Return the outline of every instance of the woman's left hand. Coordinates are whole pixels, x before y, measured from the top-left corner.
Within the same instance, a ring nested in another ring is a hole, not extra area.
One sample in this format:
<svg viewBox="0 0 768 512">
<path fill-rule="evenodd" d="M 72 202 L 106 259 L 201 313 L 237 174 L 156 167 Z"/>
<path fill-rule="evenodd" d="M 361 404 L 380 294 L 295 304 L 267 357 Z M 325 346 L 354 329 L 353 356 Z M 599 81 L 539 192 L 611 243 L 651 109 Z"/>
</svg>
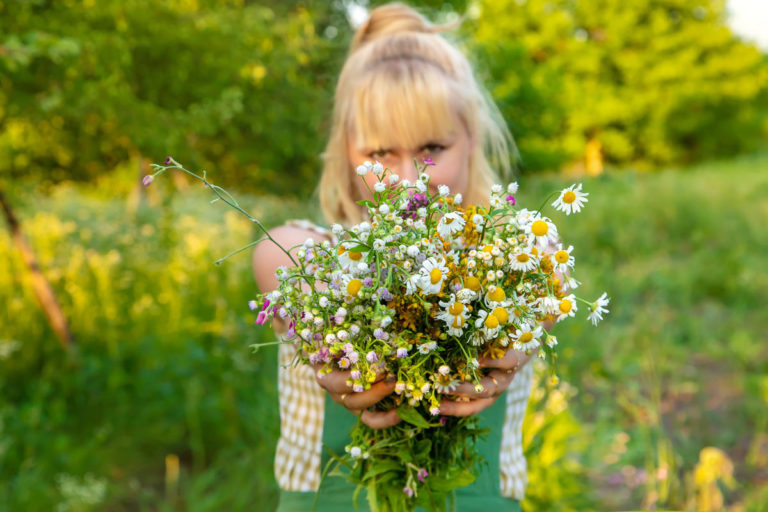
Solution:
<svg viewBox="0 0 768 512">
<path fill-rule="evenodd" d="M 509 348 L 502 358 L 495 359 L 488 357 L 483 357 L 478 360 L 480 368 L 494 368 L 480 382 L 484 389 L 480 392 L 476 392 L 474 383 L 468 382 L 462 382 L 448 395 L 460 397 L 459 401 L 445 399 L 441 401 L 440 414 L 448 416 L 468 416 L 476 414 L 491 406 L 496 400 L 508 387 L 517 373 L 536 353 L 538 349 L 533 351 L 528 355 L 522 352 Z"/>
</svg>

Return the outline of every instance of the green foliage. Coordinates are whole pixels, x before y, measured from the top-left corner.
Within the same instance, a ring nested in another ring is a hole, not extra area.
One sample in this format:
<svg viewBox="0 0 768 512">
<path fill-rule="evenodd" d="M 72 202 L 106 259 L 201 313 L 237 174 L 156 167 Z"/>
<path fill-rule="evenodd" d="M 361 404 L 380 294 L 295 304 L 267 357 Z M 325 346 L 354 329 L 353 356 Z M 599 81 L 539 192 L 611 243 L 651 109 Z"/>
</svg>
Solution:
<svg viewBox="0 0 768 512">
<path fill-rule="evenodd" d="M 466 31 L 475 35 L 476 49 L 493 85 L 493 93 L 518 140 L 526 169 L 554 168 L 583 159 L 587 140 L 599 140 L 606 160 L 615 164 L 639 163 L 653 165 L 698 161 L 753 149 L 768 140 L 768 64 L 756 47 L 739 41 L 725 25 L 724 2 L 717 0 L 646 0 L 631 2 L 604 0 L 585 2 L 534 0 L 511 2 L 482 0 L 473 13 L 477 21 Z"/>
<path fill-rule="evenodd" d="M 244 254 L 217 268 L 213 261 L 256 236 L 251 223 L 220 204 L 208 205 L 209 192 L 173 194 L 167 183 L 154 183 L 148 200 L 135 194 L 125 199 L 105 199 L 114 183 L 104 183 L 105 189 L 83 191 L 67 185 L 58 186 L 51 197 L 39 197 L 20 187 L 10 191 L 27 235 L 69 321 L 78 348 L 71 354 L 63 354 L 35 301 L 26 270 L 4 227 L 0 232 L 0 386 L 4 390 L 0 402 L 0 481 L 0 510 L 66 510 L 171 510 L 174 494 L 163 484 L 165 456 L 175 453 L 181 461 L 178 503 L 186 510 L 242 510 L 255 503 L 275 504 L 274 482 L 271 473 L 274 442 L 278 429 L 275 350 L 266 350 L 253 357 L 248 345 L 272 337 L 269 331 L 256 328 L 246 302 L 256 294 L 249 258 Z M 303 207 L 290 202 L 265 199 L 258 201 L 246 200 L 253 212 L 272 224 L 279 205 L 299 214 Z M 154 197 L 171 198 L 153 205 Z"/>
<path fill-rule="evenodd" d="M 94 180 L 119 164 L 144 158 L 162 162 L 166 155 L 182 155 L 191 168 L 214 170 L 246 191 L 308 197 L 316 185 L 329 126 L 333 89 L 352 35 L 342 2 L 309 1 L 181 0 L 142 1 L 136 0 L 0 2 L 0 178 L 31 178 L 37 181 Z M 524 2 L 424 0 L 412 3 L 438 22 L 450 21 L 466 11 L 462 45 L 473 56 L 518 141 L 526 170 L 554 169 L 581 159 L 588 139 L 599 140 L 608 163 L 653 165 L 694 161 L 748 150 L 768 139 L 768 67 L 764 56 L 751 46 L 737 41 L 724 25 L 722 4 L 715 0 L 664 0 L 579 2 L 530 0 Z"/>
<path fill-rule="evenodd" d="M 168 154 L 183 154 L 194 168 L 216 168 L 220 175 L 258 191 L 307 192 L 313 189 L 323 142 L 319 135 L 330 112 L 330 101 L 345 37 L 326 38 L 322 33 L 342 16 L 318 2 L 311 10 L 289 2 L 267 6 L 222 0 L 192 1 L 170 0 L 158 2 L 107 0 L 97 2 L 13 2 L 0 4 L 0 134 L 0 175 L 15 177 L 34 175 L 49 179 L 92 179 L 129 158 L 142 155 L 160 161 Z"/>
<path fill-rule="evenodd" d="M 24 267 L 5 230 L 0 231 L 0 438 L 0 510 L 239 510 L 259 504 L 269 511 L 277 501 L 271 461 L 278 431 L 275 350 L 270 348 L 251 355 L 247 347 L 272 335 L 252 325 L 254 317 L 245 304 L 255 294 L 248 256 L 237 256 L 218 268 L 212 262 L 255 237 L 252 225 L 219 204 L 208 205 L 210 194 L 198 188 L 177 192 L 171 180 L 159 180 L 146 190 L 125 180 L 131 165 L 93 189 L 59 184 L 48 197 L 19 186 L 9 191 L 45 275 L 51 280 L 75 335 L 78 352 L 64 355 L 36 305 Z M 693 474 L 703 447 L 719 447 L 735 462 L 737 487 L 724 491 L 727 509 L 762 510 L 766 496 L 760 479 L 766 470 L 768 370 L 763 333 L 768 330 L 768 282 L 763 267 L 768 244 L 761 221 L 767 217 L 768 159 L 764 156 L 651 175 L 630 171 L 585 181 L 591 199 L 577 220 L 553 213 L 563 238 L 574 243 L 580 278 L 594 287 L 583 291 L 587 298 L 609 289 L 611 313 L 597 330 L 583 320 L 556 327 L 562 353 L 557 369 L 563 384 L 554 388 L 537 379 L 525 422 L 524 439 L 530 478 L 525 510 L 614 510 L 645 508 L 698 509 Z M 281 199 L 241 197 L 241 203 L 270 225 L 313 212 L 312 206 Z M 524 179 L 518 199 L 523 205 L 568 182 L 559 178 Z M 165 457 L 178 454 L 181 467 L 178 487 L 166 483 Z"/>
</svg>

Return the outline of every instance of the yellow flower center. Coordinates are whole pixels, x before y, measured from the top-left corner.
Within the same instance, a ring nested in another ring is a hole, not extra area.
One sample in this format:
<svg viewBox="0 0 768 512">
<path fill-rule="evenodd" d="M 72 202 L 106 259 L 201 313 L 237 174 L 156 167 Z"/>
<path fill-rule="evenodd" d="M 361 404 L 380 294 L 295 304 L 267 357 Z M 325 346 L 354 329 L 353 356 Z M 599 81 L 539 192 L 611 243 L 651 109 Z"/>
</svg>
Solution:
<svg viewBox="0 0 768 512">
<path fill-rule="evenodd" d="M 362 256 L 362 252 L 351 252 L 350 250 L 349 257 L 350 259 L 354 261 L 357 261 L 361 259 L 363 255 Z"/>
<path fill-rule="evenodd" d="M 486 318 L 484 324 L 488 329 L 494 329 L 498 327 L 499 325 L 499 319 L 493 314 L 489 314 Z"/>
<path fill-rule="evenodd" d="M 560 302 L 559 307 L 560 311 L 565 314 L 569 313 L 572 308 L 572 304 L 570 300 L 566 299 L 564 299 Z"/>
<path fill-rule="evenodd" d="M 493 287 L 488 296 L 491 301 L 498 302 L 505 300 L 506 296 L 504 290 L 499 287 Z"/>
<path fill-rule="evenodd" d="M 363 285 L 362 281 L 355 279 L 351 279 L 347 285 L 347 293 L 352 296 L 357 296 Z"/>
<path fill-rule="evenodd" d="M 508 313 L 506 309 L 500 307 L 497 307 L 492 311 L 492 315 L 497 318 L 500 323 L 503 324 L 507 323 L 508 319 Z"/>
<path fill-rule="evenodd" d="M 524 253 L 521 253 L 516 256 L 517 261 L 521 263 L 526 263 L 528 262 L 530 258 L 528 254 Z"/>
<path fill-rule="evenodd" d="M 560 250 L 555 253 L 555 259 L 558 263 L 563 264 L 567 263 L 569 260 L 570 256 L 568 252 L 564 250 Z"/>
<path fill-rule="evenodd" d="M 544 272 L 549 273 L 553 270 L 553 265 L 550 259 L 546 258 L 542 260 L 541 260 L 540 264 L 541 268 Z"/>
<path fill-rule="evenodd" d="M 454 222 L 455 219 L 452 217 L 444 217 L 443 219 L 445 224 L 448 225 Z"/>
<path fill-rule="evenodd" d="M 497 257 L 494 261 L 494 262 L 496 266 L 500 267 L 504 265 L 505 261 L 503 258 L 499 257 Z"/>
<path fill-rule="evenodd" d="M 454 302 L 448 309 L 449 313 L 453 315 L 459 315 L 463 312 L 464 308 L 463 304 L 459 302 Z"/>
<path fill-rule="evenodd" d="M 481 286 L 481 284 L 478 278 L 474 276 L 468 276 L 464 281 L 465 286 L 471 290 L 476 292 L 480 290 Z"/>
<path fill-rule="evenodd" d="M 539 254 L 539 253 L 538 249 L 534 246 L 533 248 L 532 246 L 531 252 L 533 255 L 538 256 Z"/>
<path fill-rule="evenodd" d="M 482 250 L 487 253 L 491 253 L 494 247 L 491 245 L 485 245 Z"/>
<path fill-rule="evenodd" d="M 341 255 L 345 252 L 346 252 L 346 248 L 342 245 L 341 244 L 338 248 L 337 254 L 340 256 Z"/>
<path fill-rule="evenodd" d="M 539 237 L 544 236 L 548 233 L 548 227 L 547 223 L 541 220 L 536 220 L 538 221 L 534 221 L 531 227 L 531 230 L 534 235 Z"/>
<path fill-rule="evenodd" d="M 456 316 L 452 322 L 452 326 L 455 328 L 461 328 L 464 323 L 464 319 L 462 317 Z"/>
<path fill-rule="evenodd" d="M 530 332 L 525 332 L 520 336 L 519 340 L 521 343 L 525 343 L 530 342 L 533 338 L 533 334 Z"/>
<path fill-rule="evenodd" d="M 430 272 L 430 281 L 432 285 L 436 284 L 440 282 L 442 278 L 442 273 L 440 269 L 438 268 L 433 268 Z"/>
<path fill-rule="evenodd" d="M 563 195 L 562 202 L 568 204 L 573 203 L 576 199 L 576 195 L 574 191 L 568 190 Z"/>
</svg>

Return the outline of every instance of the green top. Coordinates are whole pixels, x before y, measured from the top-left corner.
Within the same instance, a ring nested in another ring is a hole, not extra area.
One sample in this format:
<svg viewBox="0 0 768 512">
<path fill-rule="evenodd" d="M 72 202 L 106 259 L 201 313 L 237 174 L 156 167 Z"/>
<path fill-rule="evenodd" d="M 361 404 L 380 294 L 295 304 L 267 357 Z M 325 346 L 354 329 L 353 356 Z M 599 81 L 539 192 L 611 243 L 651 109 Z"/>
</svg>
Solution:
<svg viewBox="0 0 768 512">
<path fill-rule="evenodd" d="M 505 413 L 506 393 L 499 397 L 492 406 L 479 414 L 481 428 L 490 428 L 490 433 L 479 441 L 478 448 L 486 462 L 482 467 L 480 475 L 472 484 L 456 491 L 456 512 L 520 512 L 520 506 L 517 501 L 502 496 L 500 492 L 500 468 L 499 457 Z M 366 491 L 362 490 L 357 501 L 357 508 L 354 507 L 352 497 L 356 486 L 337 476 L 325 478 L 321 483 L 316 512 L 369 512 Z M 349 433 L 357 419 L 343 407 L 332 401 L 326 393 L 322 443 L 335 453 L 339 454 L 344 453 L 344 447 L 349 444 Z M 311 512 L 316 492 L 282 491 L 277 512 Z M 329 459 L 327 451 L 323 450 L 321 468 L 325 467 Z"/>
</svg>

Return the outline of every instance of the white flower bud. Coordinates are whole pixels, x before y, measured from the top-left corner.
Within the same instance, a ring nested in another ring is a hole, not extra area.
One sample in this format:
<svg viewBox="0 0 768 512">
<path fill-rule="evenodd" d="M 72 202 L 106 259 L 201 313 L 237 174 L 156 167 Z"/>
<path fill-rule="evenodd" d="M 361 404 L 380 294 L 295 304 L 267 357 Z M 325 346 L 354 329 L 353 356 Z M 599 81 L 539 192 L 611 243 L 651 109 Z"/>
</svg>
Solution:
<svg viewBox="0 0 768 512">
<path fill-rule="evenodd" d="M 363 165 L 361 165 L 356 168 L 356 173 L 360 176 L 365 176 L 368 172 L 368 168 L 367 168 Z"/>
<path fill-rule="evenodd" d="M 510 194 L 515 194 L 518 190 L 518 184 L 517 182 L 513 182 L 507 185 L 507 193 Z"/>
<path fill-rule="evenodd" d="M 398 182 L 399 178 L 399 176 L 395 174 L 391 174 L 389 177 L 389 180 L 390 184 L 394 184 Z"/>
<path fill-rule="evenodd" d="M 379 162 L 378 161 L 373 165 L 372 170 L 373 174 L 377 176 L 381 176 L 382 173 L 383 175 L 384 169 L 383 165 Z"/>
<path fill-rule="evenodd" d="M 438 191 L 439 195 L 443 197 L 447 196 L 450 192 L 449 186 L 445 185 L 439 185 L 438 187 Z"/>
<path fill-rule="evenodd" d="M 384 182 L 377 182 L 373 187 L 374 191 L 379 192 L 383 192 L 386 190 L 386 186 Z"/>
<path fill-rule="evenodd" d="M 463 199 L 463 198 L 462 194 L 459 193 L 454 196 L 454 203 L 455 205 L 459 205 L 462 203 Z"/>
</svg>

